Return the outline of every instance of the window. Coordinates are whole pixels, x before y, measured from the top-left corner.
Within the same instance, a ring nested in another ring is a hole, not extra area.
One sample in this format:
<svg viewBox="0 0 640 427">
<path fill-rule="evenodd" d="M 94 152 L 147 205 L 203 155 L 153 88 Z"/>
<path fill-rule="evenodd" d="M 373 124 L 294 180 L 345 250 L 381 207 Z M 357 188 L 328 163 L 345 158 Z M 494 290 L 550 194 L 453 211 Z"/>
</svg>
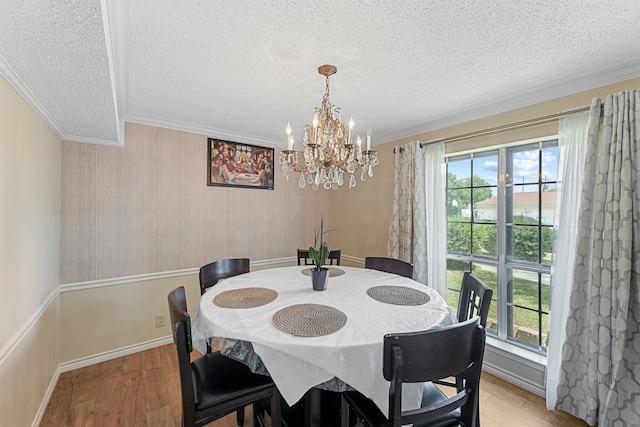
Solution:
<svg viewBox="0 0 640 427">
<path fill-rule="evenodd" d="M 447 158 L 447 185 L 446 190 L 447 212 L 447 298 L 449 305 L 456 308 L 464 270 L 470 271 L 494 289 L 494 293 L 487 322 L 487 332 L 501 340 L 524 346 L 542 353 L 546 352 L 550 288 L 550 274 L 557 167 L 557 140 L 549 139 L 461 155 L 453 155 Z"/>
</svg>

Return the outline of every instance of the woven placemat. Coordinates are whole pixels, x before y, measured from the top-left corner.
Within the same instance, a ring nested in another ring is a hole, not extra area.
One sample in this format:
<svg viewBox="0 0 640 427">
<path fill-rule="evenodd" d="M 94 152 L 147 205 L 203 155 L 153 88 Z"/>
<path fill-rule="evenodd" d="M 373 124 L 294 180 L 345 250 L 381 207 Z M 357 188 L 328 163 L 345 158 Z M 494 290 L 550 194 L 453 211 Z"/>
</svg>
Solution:
<svg viewBox="0 0 640 427">
<path fill-rule="evenodd" d="M 329 277 L 333 277 L 342 275 L 345 273 L 344 270 L 332 267 L 328 267 L 329 273 Z M 311 268 L 307 268 L 303 270 L 302 269 L 302 274 L 309 276 L 311 275 Z"/>
<path fill-rule="evenodd" d="M 401 286 L 377 286 L 368 289 L 367 294 L 374 299 L 381 302 L 390 304 L 408 306 L 415 306 L 427 303 L 430 299 L 429 295 L 421 291 L 412 288 Z"/>
<path fill-rule="evenodd" d="M 264 305 L 276 299 L 279 294 L 275 291 L 267 288 L 252 287 L 248 288 L 244 288 L 231 290 L 223 292 L 214 297 L 213 302 L 217 306 L 225 308 L 251 308 Z"/>
<path fill-rule="evenodd" d="M 273 323 L 275 327 L 284 332 L 289 333 L 295 336 L 308 337 L 314 337 L 332 334 L 340 329 L 346 324 L 347 316 L 341 311 L 329 306 L 317 304 L 296 304 L 284 308 L 275 313 L 273 317 Z"/>
</svg>

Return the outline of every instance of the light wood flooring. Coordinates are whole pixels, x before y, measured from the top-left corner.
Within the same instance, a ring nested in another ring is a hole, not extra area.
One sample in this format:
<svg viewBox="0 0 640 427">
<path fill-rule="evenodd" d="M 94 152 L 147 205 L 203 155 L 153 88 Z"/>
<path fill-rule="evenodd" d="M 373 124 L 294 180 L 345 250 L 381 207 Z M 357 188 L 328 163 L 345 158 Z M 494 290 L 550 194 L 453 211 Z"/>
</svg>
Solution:
<svg viewBox="0 0 640 427">
<path fill-rule="evenodd" d="M 80 427 L 99 426 L 142 426 L 157 427 L 181 425 L 181 407 L 179 377 L 175 347 L 171 344 L 61 374 L 41 423 L 40 427 L 57 426 L 76 426 Z M 560 411 L 546 411 L 544 399 L 484 372 L 481 383 L 481 427 L 527 427 L 567 426 L 587 427 L 586 423 Z M 235 413 L 208 425 L 212 427 L 236 427 Z M 246 410 L 245 427 L 253 427 L 250 409 Z"/>
</svg>

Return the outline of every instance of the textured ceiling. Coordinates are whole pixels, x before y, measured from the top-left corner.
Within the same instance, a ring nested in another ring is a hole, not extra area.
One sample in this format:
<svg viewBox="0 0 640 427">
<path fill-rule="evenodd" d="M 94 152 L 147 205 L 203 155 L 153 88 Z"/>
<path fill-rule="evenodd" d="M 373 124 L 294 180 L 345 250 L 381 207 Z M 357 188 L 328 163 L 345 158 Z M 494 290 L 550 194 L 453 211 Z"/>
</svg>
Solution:
<svg viewBox="0 0 640 427">
<path fill-rule="evenodd" d="M 63 139 L 119 145 L 123 143 L 122 122 L 128 121 L 202 133 L 213 137 L 284 148 L 286 123 L 290 122 L 298 136 L 320 102 L 325 88 L 324 77 L 317 73 L 317 66 L 326 63 L 337 65 L 338 73 L 331 78 L 331 102 L 342 109 L 344 119 L 353 116 L 360 135 L 371 124 L 375 144 L 536 103 L 640 75 L 640 7 L 637 0 L 520 0 L 418 0 L 395 2 L 386 0 L 256 1 L 191 0 L 165 2 L 110 0 L 0 0 L 0 71 Z"/>
</svg>

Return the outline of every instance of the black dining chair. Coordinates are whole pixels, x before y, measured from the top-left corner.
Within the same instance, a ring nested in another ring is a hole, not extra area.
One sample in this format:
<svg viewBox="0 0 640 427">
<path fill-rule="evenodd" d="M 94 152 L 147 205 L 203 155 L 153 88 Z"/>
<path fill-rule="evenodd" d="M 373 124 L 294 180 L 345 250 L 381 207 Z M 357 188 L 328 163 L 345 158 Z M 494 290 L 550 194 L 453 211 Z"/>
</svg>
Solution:
<svg viewBox="0 0 640 427">
<path fill-rule="evenodd" d="M 309 256 L 309 250 L 298 249 L 297 251 L 298 265 L 314 265 L 313 260 Z M 330 250 L 328 256 L 327 261 L 329 265 L 336 265 L 340 265 L 341 257 L 341 250 Z"/>
<path fill-rule="evenodd" d="M 281 426 L 280 401 L 280 394 L 270 377 L 252 373 L 249 367 L 218 352 L 209 353 L 191 362 L 190 357 L 192 350 L 191 321 L 187 309 L 185 290 L 181 285 L 167 295 L 174 342 L 177 349 L 182 401 L 182 426 L 202 426 L 236 411 L 238 425 L 244 425 L 244 407 L 253 403 L 253 416 L 254 426 L 259 425 L 258 415 L 265 400 L 270 400 L 272 426 L 277 427 Z"/>
<path fill-rule="evenodd" d="M 417 332 L 387 334 L 384 338 L 383 361 L 383 374 L 385 379 L 390 381 L 389 396 L 388 417 L 386 417 L 374 402 L 357 391 L 350 391 L 342 393 L 341 414 L 341 427 L 348 427 L 350 411 L 354 411 L 357 419 L 367 427 L 399 427 L 405 424 L 412 424 L 416 427 L 439 426 L 476 426 L 479 415 L 479 401 L 478 397 L 485 342 L 485 331 L 476 318 L 443 328 Z M 401 411 L 402 387 L 404 383 L 424 383 L 421 407 L 413 410 Z M 454 376 L 462 378 L 464 387 L 450 397 L 434 384 L 451 385 L 439 381 Z"/>
<path fill-rule="evenodd" d="M 216 284 L 219 280 L 250 272 L 250 258 L 231 258 L 229 259 L 223 259 L 215 261 L 200 268 L 199 277 L 201 294 L 204 294 L 208 288 Z"/>
<path fill-rule="evenodd" d="M 485 328 L 492 297 L 493 290 L 476 276 L 468 272 L 464 272 L 458 305 L 457 317 L 459 321 L 464 321 L 476 316 L 480 316 L 480 324 Z"/>
<path fill-rule="evenodd" d="M 393 258 L 381 257 L 365 257 L 365 268 L 396 274 L 406 277 L 412 278 L 413 274 L 413 265 L 407 262 Z"/>
<path fill-rule="evenodd" d="M 464 272 L 458 304 L 457 317 L 458 321 L 462 322 L 478 316 L 480 325 L 486 327 L 487 319 L 493 293 L 492 289 L 476 276 L 469 272 Z M 451 381 L 447 382 L 448 386 L 455 386 L 459 391 L 463 386 L 461 378 L 455 377 L 455 384 Z M 479 418 L 477 425 L 479 427 Z"/>
</svg>

